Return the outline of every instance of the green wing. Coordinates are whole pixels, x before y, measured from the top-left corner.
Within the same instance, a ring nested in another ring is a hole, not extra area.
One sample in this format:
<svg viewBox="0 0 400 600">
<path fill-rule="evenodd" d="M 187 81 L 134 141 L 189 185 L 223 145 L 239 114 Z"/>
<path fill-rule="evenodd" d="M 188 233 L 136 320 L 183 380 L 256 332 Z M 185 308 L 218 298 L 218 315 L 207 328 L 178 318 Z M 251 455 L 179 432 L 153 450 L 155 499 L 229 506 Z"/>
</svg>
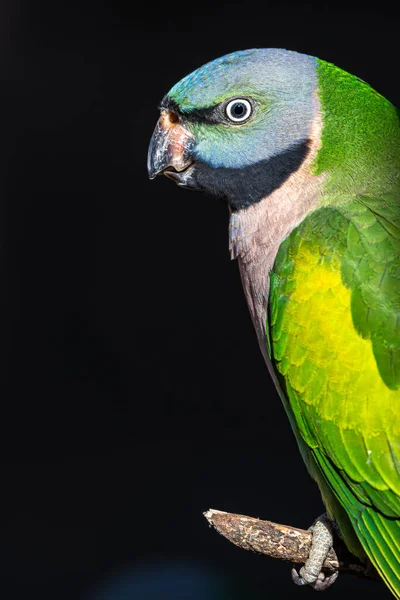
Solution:
<svg viewBox="0 0 400 600">
<path fill-rule="evenodd" d="M 281 246 L 271 276 L 269 327 L 272 359 L 286 397 L 286 406 L 309 470 L 318 483 L 329 512 L 338 522 L 348 547 L 359 556 L 366 552 L 395 595 L 400 598 L 400 212 L 399 195 L 388 195 L 374 199 L 361 197 L 350 204 L 337 208 L 321 208 L 308 217 Z"/>
</svg>

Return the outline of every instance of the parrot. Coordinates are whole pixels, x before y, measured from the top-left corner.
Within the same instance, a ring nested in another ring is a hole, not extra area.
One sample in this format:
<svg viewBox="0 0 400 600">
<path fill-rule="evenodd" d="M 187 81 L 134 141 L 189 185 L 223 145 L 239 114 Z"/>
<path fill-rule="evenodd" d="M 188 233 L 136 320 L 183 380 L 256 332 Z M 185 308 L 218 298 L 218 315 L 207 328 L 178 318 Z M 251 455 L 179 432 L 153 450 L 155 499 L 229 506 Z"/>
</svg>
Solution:
<svg viewBox="0 0 400 600">
<path fill-rule="evenodd" d="M 307 470 L 318 486 L 327 513 L 312 524 L 312 544 L 308 559 L 300 571 L 292 570 L 293 582 L 322 591 L 334 582 L 339 572 L 326 576 L 321 568 L 337 532 L 348 549 L 365 564 L 373 566 L 394 596 L 400 600 L 400 111 L 365 81 L 329 62 L 296 51 L 276 48 L 258 48 L 231 52 L 196 69 L 173 86 L 160 103 L 160 115 L 149 145 L 147 166 L 150 179 L 163 174 L 183 188 L 198 190 L 227 203 L 229 222 L 229 248 L 231 258 L 237 260 L 246 300 L 262 353 L 290 423 Z"/>
</svg>

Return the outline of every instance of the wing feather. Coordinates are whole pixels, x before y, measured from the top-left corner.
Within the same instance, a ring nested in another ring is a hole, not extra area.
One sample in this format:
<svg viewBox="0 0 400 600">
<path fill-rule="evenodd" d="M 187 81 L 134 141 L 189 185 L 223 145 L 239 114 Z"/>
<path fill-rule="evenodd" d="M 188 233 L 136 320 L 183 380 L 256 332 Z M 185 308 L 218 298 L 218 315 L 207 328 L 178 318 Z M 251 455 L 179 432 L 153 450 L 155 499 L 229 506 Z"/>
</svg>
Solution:
<svg viewBox="0 0 400 600">
<path fill-rule="evenodd" d="M 330 494 L 344 508 L 363 547 L 394 593 L 400 596 L 400 204 L 388 196 L 378 199 L 358 198 L 354 204 L 337 209 L 323 208 L 310 215 L 281 246 L 271 277 L 269 328 L 273 362 L 294 415 L 301 441 L 309 446 L 314 467 L 310 469 L 320 485 L 327 506 L 331 505 Z M 341 516 L 333 511 L 340 525 Z M 351 548 L 354 541 L 345 538 Z"/>
</svg>

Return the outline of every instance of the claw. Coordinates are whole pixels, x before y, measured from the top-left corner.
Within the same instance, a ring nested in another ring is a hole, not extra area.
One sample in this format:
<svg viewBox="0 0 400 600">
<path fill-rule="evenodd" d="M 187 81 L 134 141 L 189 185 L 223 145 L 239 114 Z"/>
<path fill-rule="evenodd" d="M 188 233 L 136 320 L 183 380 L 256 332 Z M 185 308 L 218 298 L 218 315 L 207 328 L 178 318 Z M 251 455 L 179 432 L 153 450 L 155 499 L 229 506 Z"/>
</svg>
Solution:
<svg viewBox="0 0 400 600">
<path fill-rule="evenodd" d="M 300 576 L 295 567 L 293 567 L 291 571 L 291 574 L 293 582 L 297 585 L 307 585 L 307 582 Z"/>
<path fill-rule="evenodd" d="M 303 586 L 308 585 L 317 591 L 324 591 L 334 583 L 338 577 L 339 571 L 334 571 L 331 575 L 327 576 L 321 571 L 317 578 L 314 582 L 309 582 L 300 575 L 294 566 L 291 571 L 292 581 L 297 585 Z"/>
<path fill-rule="evenodd" d="M 291 574 L 293 582 L 297 585 L 309 585 L 317 591 L 322 591 L 326 589 L 336 581 L 339 572 L 337 571 L 326 577 L 322 571 L 322 567 L 327 556 L 333 544 L 332 523 L 325 514 L 322 517 L 318 518 L 309 530 L 313 533 L 312 543 L 308 559 L 303 567 L 297 572 L 296 568 L 292 568 Z"/>
<path fill-rule="evenodd" d="M 311 587 L 317 591 L 323 591 L 325 590 L 333 584 L 336 580 L 339 574 L 339 571 L 334 571 L 331 575 L 327 577 L 321 572 L 314 584 L 311 584 Z"/>
</svg>

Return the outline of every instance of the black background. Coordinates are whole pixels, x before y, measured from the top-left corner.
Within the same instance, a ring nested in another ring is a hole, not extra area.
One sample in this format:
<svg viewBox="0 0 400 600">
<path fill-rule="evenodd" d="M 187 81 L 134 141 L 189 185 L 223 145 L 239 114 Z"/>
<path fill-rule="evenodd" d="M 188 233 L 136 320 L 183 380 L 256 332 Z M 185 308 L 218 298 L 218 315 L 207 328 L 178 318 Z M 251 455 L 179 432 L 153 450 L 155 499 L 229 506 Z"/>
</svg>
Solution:
<svg viewBox="0 0 400 600">
<path fill-rule="evenodd" d="M 180 78 L 203 63 L 230 51 L 252 47 L 282 47 L 315 55 L 335 63 L 363 78 L 399 106 L 398 25 L 392 10 L 381 3 L 375 11 L 334 10 L 326 4 L 249 3 L 225 4 L 187 3 L 137 6 L 132 2 L 2 2 L 0 9 L 3 93 L 5 202 L 4 335 L 8 388 L 3 396 L 1 416 L 0 591 L 1 598 L 82 599 L 230 598 L 258 599 L 312 597 L 313 591 L 292 585 L 289 565 L 240 551 L 208 528 L 201 512 L 211 507 L 257 516 L 305 528 L 324 510 L 318 492 L 303 465 L 286 418 L 262 360 L 242 292 L 236 263 L 229 260 L 226 207 L 213 199 L 178 188 L 164 178 L 148 182 L 145 157 L 162 96 Z M 352 593 L 390 597 L 382 586 L 341 576 L 329 593 L 332 598 Z"/>
</svg>

